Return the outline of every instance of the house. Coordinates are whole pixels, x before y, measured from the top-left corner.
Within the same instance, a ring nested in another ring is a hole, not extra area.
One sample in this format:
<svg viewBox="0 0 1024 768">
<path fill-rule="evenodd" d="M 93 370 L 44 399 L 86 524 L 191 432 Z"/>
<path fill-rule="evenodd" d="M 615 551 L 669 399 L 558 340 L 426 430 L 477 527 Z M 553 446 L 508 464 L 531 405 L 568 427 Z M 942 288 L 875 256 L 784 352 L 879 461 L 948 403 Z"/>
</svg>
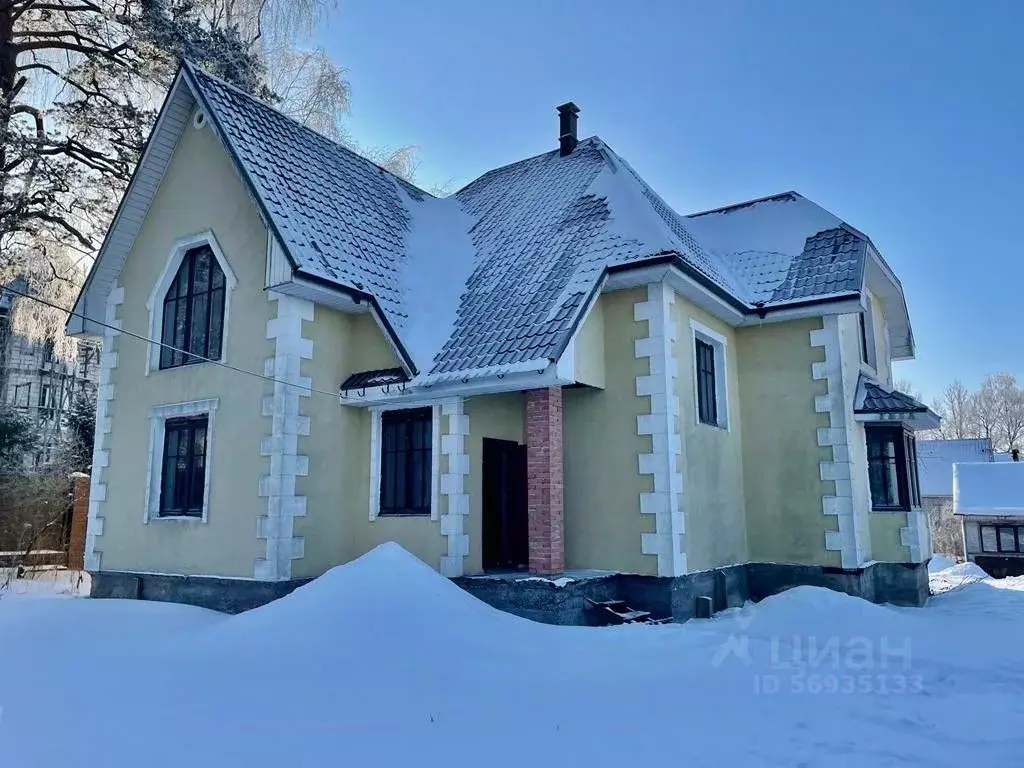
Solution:
<svg viewBox="0 0 1024 768">
<path fill-rule="evenodd" d="M 990 438 L 970 438 L 965 439 L 938 439 L 917 441 L 918 464 L 922 504 L 930 522 L 934 551 L 958 557 L 964 556 L 962 523 L 953 516 L 953 487 L 954 465 L 958 463 L 994 462 L 999 454 L 994 453 Z"/>
<path fill-rule="evenodd" d="M 76 398 L 81 394 L 95 395 L 99 376 L 99 346 L 94 341 L 82 339 L 75 343 L 72 354 L 64 355 L 56 352 L 53 343 L 31 339 L 14 329 L 13 320 L 16 304 L 22 300 L 13 292 L 0 289 L 0 403 L 29 420 L 33 425 L 38 441 L 35 452 L 25 456 L 24 470 L 30 472 L 50 464 L 57 456 L 62 442 L 69 433 L 68 417 Z M 9 285 L 16 291 L 26 291 L 27 283 L 19 277 Z"/>
<path fill-rule="evenodd" d="M 183 600 L 232 609 L 260 603 L 392 539 L 463 585 L 483 574 L 591 572 L 636 576 L 669 592 L 719 573 L 727 603 L 798 583 L 823 583 L 877 600 L 922 601 L 931 544 L 918 490 L 914 431 L 938 424 L 928 407 L 891 389 L 891 361 L 914 356 L 913 334 L 900 282 L 867 236 L 795 192 L 680 217 L 601 138 L 577 138 L 578 108 L 560 106 L 558 144 L 553 150 L 489 171 L 446 199 L 435 198 L 187 63 L 175 79 L 144 155 L 68 323 L 69 333 L 104 336 L 86 556 L 95 594 Z"/>
<path fill-rule="evenodd" d="M 1024 465 L 1014 459 L 1007 461 L 960 463 L 954 465 L 953 511 L 961 523 L 964 547 L 967 559 L 976 563 L 992 576 L 999 577 L 1024 575 Z"/>
</svg>

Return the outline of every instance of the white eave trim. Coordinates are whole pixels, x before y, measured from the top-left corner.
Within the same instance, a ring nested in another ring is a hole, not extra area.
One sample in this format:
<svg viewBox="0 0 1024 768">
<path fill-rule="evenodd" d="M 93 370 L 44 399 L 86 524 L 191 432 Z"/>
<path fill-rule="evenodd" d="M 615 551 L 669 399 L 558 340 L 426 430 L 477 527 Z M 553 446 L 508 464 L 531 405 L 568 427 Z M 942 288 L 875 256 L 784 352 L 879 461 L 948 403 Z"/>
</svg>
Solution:
<svg viewBox="0 0 1024 768">
<path fill-rule="evenodd" d="M 342 405 L 362 407 L 397 404 L 404 404 L 410 407 L 415 403 L 432 402 L 441 398 L 457 396 L 462 397 L 571 385 L 574 381 L 563 376 L 557 364 L 549 362 L 543 371 L 514 372 L 495 375 L 468 381 L 451 381 L 428 385 L 416 385 L 414 381 L 405 386 L 392 384 L 378 387 L 369 387 L 364 390 L 348 390 L 339 394 L 339 401 Z"/>
<path fill-rule="evenodd" d="M 103 316 L 106 298 L 120 272 L 165 174 L 183 130 L 192 125 L 192 117 L 197 100 L 181 69 L 174 80 L 146 145 L 139 163 L 117 210 L 81 292 L 76 300 L 65 327 L 67 335 L 102 335 L 102 327 L 86 320 Z"/>
</svg>

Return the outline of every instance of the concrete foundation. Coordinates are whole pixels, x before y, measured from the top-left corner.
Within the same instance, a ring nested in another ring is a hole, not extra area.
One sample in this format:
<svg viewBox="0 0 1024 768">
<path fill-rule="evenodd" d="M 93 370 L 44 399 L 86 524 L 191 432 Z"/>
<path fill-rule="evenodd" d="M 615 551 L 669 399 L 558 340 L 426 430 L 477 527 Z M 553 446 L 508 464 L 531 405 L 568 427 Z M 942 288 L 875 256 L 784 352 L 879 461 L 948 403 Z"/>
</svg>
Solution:
<svg viewBox="0 0 1024 768">
<path fill-rule="evenodd" d="M 695 617 L 698 597 L 710 597 L 715 611 L 738 606 L 749 600 L 755 602 L 797 586 L 808 585 L 829 588 L 878 603 L 923 606 L 929 595 L 927 565 L 880 562 L 857 569 L 766 563 L 750 563 L 673 577 L 660 577 L 618 573 L 586 576 L 558 585 L 548 579 L 524 578 L 520 575 L 460 577 L 452 581 L 480 600 L 504 611 L 539 622 L 563 625 L 585 625 L 589 623 L 588 601 L 624 600 L 633 609 L 649 611 L 653 617 L 684 621 Z M 204 577 L 105 572 L 92 573 L 91 597 L 137 599 L 185 603 L 228 613 L 236 613 L 259 606 L 285 595 L 310 580 L 265 582 Z"/>
<path fill-rule="evenodd" d="M 188 604 L 231 614 L 239 613 L 265 604 L 284 596 L 303 584 L 308 583 L 309 579 L 278 582 L 267 582 L 209 577 L 164 575 L 102 571 L 91 573 L 91 598 L 137 599 Z"/>
</svg>

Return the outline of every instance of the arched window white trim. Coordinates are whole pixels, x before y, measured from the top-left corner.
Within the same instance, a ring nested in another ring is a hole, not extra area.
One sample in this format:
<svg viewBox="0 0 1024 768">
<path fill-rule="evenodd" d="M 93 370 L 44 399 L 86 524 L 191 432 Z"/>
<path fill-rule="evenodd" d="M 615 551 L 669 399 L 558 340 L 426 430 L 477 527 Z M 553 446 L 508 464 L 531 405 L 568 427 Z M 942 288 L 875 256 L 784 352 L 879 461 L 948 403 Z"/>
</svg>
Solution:
<svg viewBox="0 0 1024 768">
<path fill-rule="evenodd" d="M 191 249 L 205 245 L 209 246 L 225 278 L 224 313 L 220 360 L 226 360 L 230 326 L 230 315 L 231 299 L 237 283 L 237 279 L 212 231 L 210 230 L 181 238 L 174 243 L 159 279 L 154 286 L 146 302 L 146 307 L 149 313 L 149 339 L 157 341 L 162 340 L 163 301 L 175 277 L 185 256 Z M 160 370 L 160 353 L 161 347 L 159 343 L 149 343 L 146 358 L 146 376 L 152 371 Z"/>
</svg>

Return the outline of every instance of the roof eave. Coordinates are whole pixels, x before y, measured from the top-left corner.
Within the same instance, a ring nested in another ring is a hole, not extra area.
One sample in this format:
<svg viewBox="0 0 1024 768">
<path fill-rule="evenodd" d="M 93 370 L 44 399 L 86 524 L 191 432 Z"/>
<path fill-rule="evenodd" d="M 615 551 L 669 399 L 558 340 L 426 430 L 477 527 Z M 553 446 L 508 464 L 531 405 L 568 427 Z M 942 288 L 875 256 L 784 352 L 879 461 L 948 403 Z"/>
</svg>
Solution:
<svg viewBox="0 0 1024 768">
<path fill-rule="evenodd" d="M 122 227 L 126 207 L 140 194 L 137 180 L 149 167 L 152 149 L 166 127 L 166 118 L 183 82 L 184 65 L 180 65 L 161 107 L 153 127 L 147 139 L 138 163 L 122 196 L 99 249 L 65 324 L 65 331 L 69 336 L 102 335 L 102 328 L 94 323 L 89 312 L 89 297 L 107 254 L 112 240 Z M 189 87 L 190 94 L 195 98 L 195 89 Z M 106 296 L 104 290 L 101 304 L 105 304 Z M 147 210 L 152 203 L 152 196 L 147 204 Z M 166 166 L 160 174 L 161 178 L 166 171 Z"/>
<path fill-rule="evenodd" d="M 246 167 L 241 161 L 215 110 L 211 109 L 192 73 L 192 65 L 186 61 L 182 66 L 187 78 L 188 83 L 196 99 L 209 116 L 221 140 L 257 206 L 264 224 L 280 246 L 293 270 L 293 274 L 299 275 L 309 281 L 327 285 L 350 294 L 355 300 L 366 300 L 374 309 L 383 328 L 398 352 L 402 363 L 411 377 L 416 375 L 418 371 L 415 364 L 394 328 L 380 307 L 376 297 L 366 291 L 303 271 L 290 249 Z"/>
</svg>

